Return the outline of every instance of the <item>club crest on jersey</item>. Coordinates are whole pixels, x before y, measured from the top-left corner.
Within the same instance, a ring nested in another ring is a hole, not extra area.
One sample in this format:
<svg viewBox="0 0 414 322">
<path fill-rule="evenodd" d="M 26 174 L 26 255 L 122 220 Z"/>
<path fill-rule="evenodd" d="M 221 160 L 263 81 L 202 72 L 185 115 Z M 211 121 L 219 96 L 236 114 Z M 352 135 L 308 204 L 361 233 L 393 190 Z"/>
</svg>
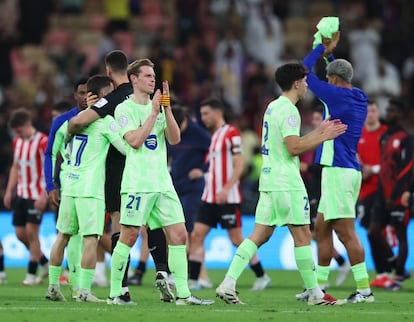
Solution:
<svg viewBox="0 0 414 322">
<path fill-rule="evenodd" d="M 98 100 L 99 101 L 95 103 L 94 106 L 98 108 L 100 108 L 107 104 L 109 102 L 104 98 L 102 98 Z"/>
<path fill-rule="evenodd" d="M 118 120 L 119 125 L 121 128 L 125 127 L 128 123 L 128 118 L 126 116 L 122 115 L 121 115 Z"/>
<path fill-rule="evenodd" d="M 155 134 L 150 134 L 147 138 L 144 143 L 147 148 L 151 150 L 155 150 L 156 149 L 158 145 L 157 140 L 157 138 Z"/>
<path fill-rule="evenodd" d="M 113 132 L 117 132 L 118 130 L 118 129 L 117 125 L 115 121 L 112 121 L 110 124 L 110 130 Z"/>
<path fill-rule="evenodd" d="M 293 116 L 289 116 L 287 121 L 290 126 L 292 127 L 296 127 L 298 123 L 298 119 L 297 116 L 291 115 Z"/>
</svg>

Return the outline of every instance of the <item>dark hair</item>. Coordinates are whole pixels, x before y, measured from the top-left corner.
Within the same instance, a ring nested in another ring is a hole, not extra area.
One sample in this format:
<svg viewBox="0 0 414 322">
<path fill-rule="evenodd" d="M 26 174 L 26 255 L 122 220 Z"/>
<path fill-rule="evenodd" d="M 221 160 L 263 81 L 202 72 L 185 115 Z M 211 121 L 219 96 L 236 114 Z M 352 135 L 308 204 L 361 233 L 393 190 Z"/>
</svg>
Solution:
<svg viewBox="0 0 414 322">
<path fill-rule="evenodd" d="M 78 89 L 79 85 L 83 85 L 87 83 L 88 78 L 86 77 L 82 77 L 78 79 L 74 84 L 74 91 L 75 93 Z"/>
<path fill-rule="evenodd" d="M 125 73 L 128 67 L 128 59 L 126 55 L 123 51 L 119 50 L 113 50 L 106 55 L 105 60 L 105 64 L 111 68 L 115 73 Z"/>
<path fill-rule="evenodd" d="M 292 87 L 294 82 L 303 78 L 308 75 L 308 70 L 303 64 L 299 63 L 288 63 L 283 65 L 276 69 L 275 74 L 275 81 L 280 87 L 282 91 L 289 91 Z"/>
<path fill-rule="evenodd" d="M 30 111 L 23 107 L 21 107 L 12 112 L 12 113 L 8 122 L 11 129 L 14 129 L 27 124 L 29 122 L 31 122 L 32 118 Z"/>
<path fill-rule="evenodd" d="M 100 75 L 95 75 L 91 77 L 90 77 L 87 82 L 87 92 L 91 92 L 96 95 L 99 96 L 102 89 L 111 85 L 112 81 L 108 76 Z"/>
<path fill-rule="evenodd" d="M 213 109 L 218 110 L 225 111 L 225 106 L 222 101 L 218 99 L 213 97 L 214 98 L 209 98 L 204 100 L 200 103 L 200 107 L 203 106 L 209 106 Z"/>
<path fill-rule="evenodd" d="M 53 105 L 52 110 L 54 110 L 62 113 L 68 111 L 72 106 L 69 102 L 65 101 L 60 101 Z"/>
<path fill-rule="evenodd" d="M 181 124 L 188 115 L 187 107 L 186 109 L 184 106 L 178 105 L 173 105 L 171 109 L 173 115 L 178 125 L 180 126 Z"/>
</svg>

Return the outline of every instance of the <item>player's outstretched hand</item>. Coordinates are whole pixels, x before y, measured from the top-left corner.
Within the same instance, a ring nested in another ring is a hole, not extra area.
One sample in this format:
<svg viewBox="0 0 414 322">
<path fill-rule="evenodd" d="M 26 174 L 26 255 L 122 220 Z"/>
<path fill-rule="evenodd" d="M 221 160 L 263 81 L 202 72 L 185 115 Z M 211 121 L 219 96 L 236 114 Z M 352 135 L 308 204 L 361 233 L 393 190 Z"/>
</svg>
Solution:
<svg viewBox="0 0 414 322">
<path fill-rule="evenodd" d="M 333 139 L 346 132 L 348 126 L 347 125 L 342 123 L 339 119 L 331 120 L 330 121 L 330 117 L 329 117 L 323 121 L 319 127 L 319 128 L 325 136 L 327 140 L 332 139 Z"/>
</svg>

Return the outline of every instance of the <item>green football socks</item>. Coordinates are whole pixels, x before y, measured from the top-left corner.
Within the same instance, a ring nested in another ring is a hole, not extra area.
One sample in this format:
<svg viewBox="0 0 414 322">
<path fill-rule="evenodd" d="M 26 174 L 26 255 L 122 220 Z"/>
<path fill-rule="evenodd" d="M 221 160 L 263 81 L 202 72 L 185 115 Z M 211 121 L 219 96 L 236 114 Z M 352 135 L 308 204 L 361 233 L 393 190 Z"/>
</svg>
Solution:
<svg viewBox="0 0 414 322">
<path fill-rule="evenodd" d="M 168 245 L 168 262 L 169 268 L 173 274 L 174 280 L 176 285 L 177 297 L 182 298 L 187 298 L 191 293 L 188 287 L 188 264 L 186 250 L 186 245 L 176 245 L 178 246 Z"/>
<path fill-rule="evenodd" d="M 369 282 L 369 278 L 365 262 L 362 262 L 351 267 L 352 272 L 356 283 L 357 289 L 360 290 L 370 289 Z"/>
<path fill-rule="evenodd" d="M 72 289 L 76 289 L 80 287 L 80 281 L 81 259 L 83 251 L 83 239 L 80 234 L 76 234 L 71 236 L 68 243 L 67 248 L 67 257 L 68 267 L 70 275 L 70 281 Z"/>
<path fill-rule="evenodd" d="M 257 247 L 255 243 L 249 239 L 247 237 L 239 246 L 237 249 L 230 266 L 226 275 L 236 280 L 238 279 L 248 264 L 250 260 L 257 251 Z"/>
<path fill-rule="evenodd" d="M 131 247 L 128 246 L 119 241 L 118 241 L 116 246 L 113 251 L 111 263 L 111 276 L 110 297 L 113 298 L 122 295 L 122 280 L 124 276 Z"/>
<path fill-rule="evenodd" d="M 61 266 L 55 266 L 49 265 L 49 285 L 59 285 L 59 279 L 62 271 Z"/>
<path fill-rule="evenodd" d="M 317 278 L 318 284 L 322 287 L 320 288 L 324 288 L 328 280 L 330 272 L 330 266 L 322 266 L 318 265 L 317 268 Z"/>
<path fill-rule="evenodd" d="M 312 254 L 311 248 L 308 244 L 308 246 L 294 247 L 294 254 L 297 266 L 300 274 L 304 282 L 306 289 L 313 289 L 318 287 L 315 266 Z"/>
<path fill-rule="evenodd" d="M 94 276 L 95 270 L 96 269 L 87 269 L 81 268 L 80 277 L 80 289 L 90 291 L 91 289 L 92 281 Z"/>
</svg>

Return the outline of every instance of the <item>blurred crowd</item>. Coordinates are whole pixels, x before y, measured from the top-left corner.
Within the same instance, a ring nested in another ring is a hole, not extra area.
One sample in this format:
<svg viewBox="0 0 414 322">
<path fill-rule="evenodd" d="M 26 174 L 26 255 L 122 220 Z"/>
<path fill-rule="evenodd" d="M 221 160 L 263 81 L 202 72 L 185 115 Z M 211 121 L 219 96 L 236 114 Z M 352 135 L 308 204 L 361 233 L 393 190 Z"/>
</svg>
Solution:
<svg viewBox="0 0 414 322">
<path fill-rule="evenodd" d="M 382 114 L 390 97 L 398 97 L 404 100 L 409 111 L 405 122 L 410 131 L 414 124 L 414 46 L 413 21 L 414 2 L 407 0 L 296 0 L 285 1 L 263 0 L 15 0 L 0 0 L 0 195 L 2 200 L 12 156 L 11 149 L 12 135 L 6 123 L 12 110 L 23 106 L 33 111 L 36 128 L 48 134 L 52 118 L 50 109 L 63 100 L 73 104 L 73 84 L 81 77 L 105 72 L 102 58 L 112 49 L 122 49 L 131 61 L 148 56 L 154 63 L 160 89 L 161 80 L 168 80 L 175 100 L 188 107 L 197 118 L 199 111 L 199 102 L 212 95 L 220 97 L 227 104 L 229 122 L 240 128 L 244 142 L 247 184 L 254 186 L 260 161 L 256 160 L 263 111 L 266 104 L 280 93 L 274 82 L 274 72 L 277 66 L 291 60 L 302 60 L 311 47 L 316 24 L 322 16 L 339 16 L 341 25 L 341 41 L 335 55 L 351 60 L 355 68 L 354 85 L 363 89 L 372 100 L 376 100 Z M 311 126 L 311 112 L 316 100 L 310 95 L 300 103 L 305 133 Z M 318 72 L 322 74 L 325 68 L 321 62 Z"/>
</svg>

